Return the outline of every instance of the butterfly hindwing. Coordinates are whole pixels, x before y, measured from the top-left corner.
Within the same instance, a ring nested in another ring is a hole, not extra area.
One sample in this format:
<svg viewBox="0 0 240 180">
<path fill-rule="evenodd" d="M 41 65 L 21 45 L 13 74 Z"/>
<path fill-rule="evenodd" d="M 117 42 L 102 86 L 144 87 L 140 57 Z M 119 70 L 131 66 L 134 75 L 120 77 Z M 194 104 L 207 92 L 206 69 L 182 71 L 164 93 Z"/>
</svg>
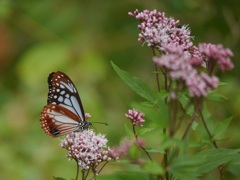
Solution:
<svg viewBox="0 0 240 180">
<path fill-rule="evenodd" d="M 41 125 L 44 131 L 49 135 L 54 137 L 59 136 L 78 130 L 79 119 L 80 118 L 67 109 L 60 106 L 59 105 L 49 104 L 50 105 L 46 105 L 43 109 L 40 118 Z"/>
</svg>

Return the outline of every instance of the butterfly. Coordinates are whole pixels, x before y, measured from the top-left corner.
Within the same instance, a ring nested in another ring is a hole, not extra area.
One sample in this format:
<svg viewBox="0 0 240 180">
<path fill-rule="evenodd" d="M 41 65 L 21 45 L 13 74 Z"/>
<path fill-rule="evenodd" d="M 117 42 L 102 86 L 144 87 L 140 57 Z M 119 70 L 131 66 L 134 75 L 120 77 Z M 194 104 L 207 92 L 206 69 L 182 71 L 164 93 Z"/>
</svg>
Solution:
<svg viewBox="0 0 240 180">
<path fill-rule="evenodd" d="M 40 116 L 40 120 L 42 128 L 49 136 L 54 137 L 62 136 L 71 132 L 82 131 L 90 127 L 91 123 L 86 121 L 84 111 L 80 97 L 74 84 L 68 76 L 62 72 L 58 71 L 59 72 L 53 72 L 49 74 L 48 80 L 49 90 L 48 94 L 47 105 L 43 109 Z"/>
</svg>

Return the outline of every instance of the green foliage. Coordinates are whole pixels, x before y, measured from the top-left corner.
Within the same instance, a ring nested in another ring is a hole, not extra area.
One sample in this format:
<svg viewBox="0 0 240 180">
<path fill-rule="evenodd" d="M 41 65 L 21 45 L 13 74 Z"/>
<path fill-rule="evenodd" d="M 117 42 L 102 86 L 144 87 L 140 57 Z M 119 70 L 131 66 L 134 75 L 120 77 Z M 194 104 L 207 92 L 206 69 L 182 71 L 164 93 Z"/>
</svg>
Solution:
<svg viewBox="0 0 240 180">
<path fill-rule="evenodd" d="M 149 175 L 145 174 L 147 173 L 140 172 L 136 172 L 132 171 L 133 172 L 120 171 L 122 172 L 119 172 L 107 175 L 102 175 L 97 178 L 100 180 L 110 180 L 108 179 L 117 180 L 122 180 L 124 179 L 139 180 L 139 177 L 141 177 L 141 180 L 149 180 Z"/>
<path fill-rule="evenodd" d="M 181 152 L 179 153 L 183 152 L 186 147 L 185 148 L 185 143 L 182 141 L 176 138 L 169 138 L 165 137 L 164 140 L 161 141 L 161 145 L 158 147 L 152 148 L 147 150 L 148 152 L 161 153 L 165 153 L 165 149 L 166 150 L 173 147 L 179 151 L 177 152 Z"/>
<path fill-rule="evenodd" d="M 204 160 L 204 164 L 203 162 L 198 168 L 196 174 L 201 175 L 212 170 L 213 169 L 234 159 L 236 156 L 240 151 L 240 149 L 209 149 L 200 152 L 192 156 L 193 159 L 198 159 L 199 161 Z"/>
<path fill-rule="evenodd" d="M 177 97 L 178 97 L 178 99 L 181 104 L 183 108 L 184 109 L 185 109 L 187 114 L 190 115 L 192 115 L 194 111 L 194 107 L 193 106 L 190 102 L 190 100 L 187 96 L 187 95 L 183 93 L 179 93 Z"/>
<path fill-rule="evenodd" d="M 200 176 L 207 172 L 208 172 L 217 167 L 234 159 L 236 156 L 240 151 L 239 149 L 235 150 L 229 149 L 207 149 L 209 150 L 204 150 L 195 154 L 191 156 L 181 156 L 177 158 L 172 161 L 169 168 L 171 173 L 175 176 L 180 179 L 196 179 Z"/>
<path fill-rule="evenodd" d="M 135 92 L 139 95 L 147 100 L 153 104 L 155 104 L 156 98 L 154 94 L 150 88 L 144 82 L 138 78 L 133 76 L 127 72 L 121 69 L 116 65 L 112 62 L 111 63 L 114 69 L 119 76 L 124 82 L 125 83 Z"/>
<path fill-rule="evenodd" d="M 231 117 L 229 118 L 228 118 L 222 121 L 216 125 L 214 130 L 213 133 L 214 137 L 216 138 L 217 135 L 223 133 L 224 131 L 225 130 L 226 130 L 233 118 Z"/>
<path fill-rule="evenodd" d="M 240 165 L 240 153 L 236 154 L 235 154 L 233 159 L 228 163 L 226 169 L 233 174 L 238 177 L 240 177 L 240 173 L 239 169 Z"/>
<path fill-rule="evenodd" d="M 57 177 L 53 177 L 54 180 L 67 180 L 65 178 Z"/>
<path fill-rule="evenodd" d="M 219 93 L 214 92 L 210 92 L 207 97 L 209 100 L 220 102 L 227 100 L 229 99 L 225 96 Z"/>
<path fill-rule="evenodd" d="M 143 165 L 143 170 L 147 173 L 155 175 L 162 175 L 164 171 L 163 169 L 164 168 L 160 166 L 159 163 L 155 162 L 152 162 L 150 161 L 146 163 Z"/>
</svg>

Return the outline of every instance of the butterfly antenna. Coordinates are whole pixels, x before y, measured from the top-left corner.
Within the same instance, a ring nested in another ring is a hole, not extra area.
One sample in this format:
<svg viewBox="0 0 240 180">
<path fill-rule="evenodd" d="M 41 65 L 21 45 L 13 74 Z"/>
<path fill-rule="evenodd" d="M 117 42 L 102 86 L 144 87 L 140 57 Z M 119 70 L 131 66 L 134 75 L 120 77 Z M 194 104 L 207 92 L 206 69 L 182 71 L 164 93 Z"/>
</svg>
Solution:
<svg viewBox="0 0 240 180">
<path fill-rule="evenodd" d="M 108 124 L 107 123 L 99 122 L 92 122 L 90 123 L 102 124 L 108 126 Z"/>
</svg>

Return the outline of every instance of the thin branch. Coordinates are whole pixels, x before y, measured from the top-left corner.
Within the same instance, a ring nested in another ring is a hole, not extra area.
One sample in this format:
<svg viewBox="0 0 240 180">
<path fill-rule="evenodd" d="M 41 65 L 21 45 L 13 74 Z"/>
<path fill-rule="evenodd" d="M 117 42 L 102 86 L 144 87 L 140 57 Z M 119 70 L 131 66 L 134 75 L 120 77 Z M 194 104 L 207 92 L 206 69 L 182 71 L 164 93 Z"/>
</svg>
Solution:
<svg viewBox="0 0 240 180">
<path fill-rule="evenodd" d="M 99 175 L 102 170 L 106 165 L 109 161 L 106 161 L 98 172 Z"/>
<path fill-rule="evenodd" d="M 134 135 L 138 145 L 146 154 L 151 161 L 152 161 L 152 158 L 151 157 L 144 147 L 140 144 L 138 139 L 138 135 L 135 129 L 135 127 L 133 124 L 133 129 Z"/>
<path fill-rule="evenodd" d="M 208 135 L 210 138 L 215 148 L 218 149 L 218 147 L 215 140 L 214 140 L 213 136 L 210 131 L 204 118 L 201 110 L 199 110 L 199 114 L 203 123 L 204 126 L 208 134 Z"/>
<path fill-rule="evenodd" d="M 76 161 L 77 167 L 77 171 L 75 180 L 78 180 L 79 172 L 79 166 L 78 161 L 75 157 L 74 160 Z"/>
<path fill-rule="evenodd" d="M 154 74 L 156 74 L 156 78 L 157 84 L 158 92 L 160 92 L 160 88 L 159 75 L 158 70 L 159 72 L 157 65 L 155 63 L 155 69 L 156 73 Z"/>
<path fill-rule="evenodd" d="M 208 127 L 204 117 L 201 110 L 199 110 L 199 114 L 203 123 L 204 126 L 207 132 L 209 137 L 210 137 L 211 141 L 216 149 L 220 149 L 219 148 L 216 142 L 213 137 L 213 136 L 210 131 Z M 224 178 L 223 172 L 224 168 L 224 167 L 223 163 L 222 165 L 218 166 L 219 173 L 220 175 L 220 179 L 223 180 Z"/>
<path fill-rule="evenodd" d="M 193 115 L 192 115 L 188 125 L 182 137 L 182 140 L 184 140 L 188 134 L 193 123 L 195 119 L 196 115 L 196 111 L 194 111 Z"/>
<path fill-rule="evenodd" d="M 82 180 L 84 180 L 84 173 L 85 173 L 83 169 L 82 171 Z"/>
<path fill-rule="evenodd" d="M 160 85 L 159 77 L 158 68 L 156 64 L 155 65 L 155 69 L 156 73 L 154 74 L 156 74 L 156 78 L 157 84 L 158 92 L 160 92 L 160 88 L 161 90 Z M 154 57 L 155 55 L 156 57 L 156 53 L 153 47 L 152 49 Z"/>
<path fill-rule="evenodd" d="M 83 180 L 86 180 L 88 176 L 90 169 L 88 169 L 87 173 L 84 178 Z M 83 171 L 84 171 L 84 170 L 83 169 Z"/>
</svg>

